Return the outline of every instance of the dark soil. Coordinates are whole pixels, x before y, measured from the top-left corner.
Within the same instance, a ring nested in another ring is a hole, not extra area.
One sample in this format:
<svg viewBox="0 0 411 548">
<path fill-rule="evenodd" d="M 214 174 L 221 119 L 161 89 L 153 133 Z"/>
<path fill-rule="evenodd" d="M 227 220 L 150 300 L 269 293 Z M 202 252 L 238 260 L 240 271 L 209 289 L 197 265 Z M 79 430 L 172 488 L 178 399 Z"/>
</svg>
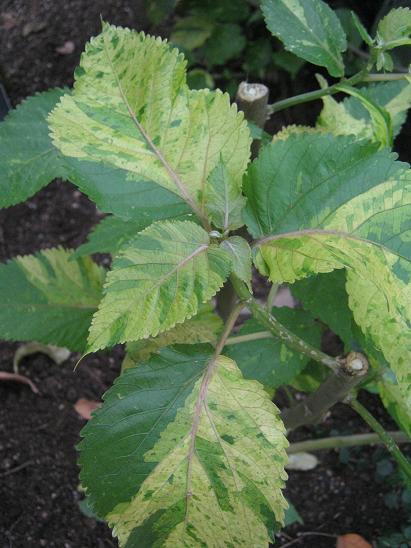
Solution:
<svg viewBox="0 0 411 548">
<path fill-rule="evenodd" d="M 78 398 L 98 400 L 119 372 L 121 350 L 89 357 L 74 373 L 75 356 L 59 367 L 40 354 L 25 359 L 20 372 L 28 375 L 38 386 L 40 394 L 33 394 L 27 386 L 13 383 L 0 383 L 0 548 L 27 548 L 36 547 L 80 548 L 117 546 L 106 525 L 85 516 L 79 509 L 78 473 L 75 447 L 84 422 L 72 407 Z M 141 29 L 147 26 L 141 1 L 133 0 L 0 0 L 0 78 L 6 87 L 14 106 L 26 96 L 53 86 L 71 85 L 73 72 L 86 40 L 100 30 L 100 15 L 109 22 Z M 402 511 L 386 508 L 384 495 L 392 486 L 375 478 L 378 459 L 387 457 L 383 449 L 368 448 L 352 450 L 343 460 L 339 451 L 324 451 L 319 454 L 320 464 L 313 472 L 291 472 L 286 494 L 304 519 L 304 525 L 292 526 L 281 535 L 279 545 L 284 545 L 306 532 L 294 546 L 319 547 L 335 547 L 335 535 L 356 531 L 370 541 L 389 530 L 399 530 L 406 517 Z M 54 246 L 75 247 L 84 241 L 89 230 L 100 218 L 93 204 L 70 184 L 54 182 L 26 203 L 0 212 L 0 260 Z M 336 407 L 324 423 L 315 429 L 298 431 L 295 439 L 368 431 L 361 421 L 344 405 Z M 333 1 L 334 6 L 355 7 L 370 24 L 381 2 L 365 2 Z M 16 344 L 1 344 L 0 370 L 11 371 Z M 364 402 L 388 427 L 395 428 L 375 397 L 364 393 Z M 293 116 L 310 120 L 315 108 L 304 111 L 298 110 L 277 123 L 294 122 Z M 55 51 L 67 41 L 73 41 L 75 48 L 73 54 L 63 55 Z M 405 152 L 409 128 L 398 144 Z M 305 90 L 313 85 L 308 74 Z"/>
</svg>

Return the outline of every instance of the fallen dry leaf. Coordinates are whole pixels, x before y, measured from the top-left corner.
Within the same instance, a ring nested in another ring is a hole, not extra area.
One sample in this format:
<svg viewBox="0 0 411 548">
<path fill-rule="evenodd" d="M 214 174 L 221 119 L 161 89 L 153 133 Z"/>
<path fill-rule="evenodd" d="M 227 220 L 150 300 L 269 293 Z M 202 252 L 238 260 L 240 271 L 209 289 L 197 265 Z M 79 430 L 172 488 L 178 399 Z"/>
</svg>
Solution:
<svg viewBox="0 0 411 548">
<path fill-rule="evenodd" d="M 57 47 L 55 51 L 60 54 L 63 55 L 69 55 L 73 53 L 75 49 L 75 45 L 74 42 L 70 41 L 66 41 L 62 46 Z"/>
<path fill-rule="evenodd" d="M 346 534 L 338 537 L 337 540 L 336 548 L 372 548 L 372 545 L 361 536 L 357 534 L 351 533 L 350 534 Z"/>
<path fill-rule="evenodd" d="M 101 402 L 90 400 L 84 398 L 80 398 L 74 405 L 74 408 L 79 415 L 83 418 L 87 420 L 91 419 L 91 413 L 96 409 L 101 406 Z"/>
<path fill-rule="evenodd" d="M 62 364 L 70 356 L 70 352 L 68 349 L 59 347 L 52 345 L 45 345 L 40 343 L 34 342 L 29 342 L 31 343 L 26 343 L 20 346 L 15 353 L 13 360 L 13 369 L 15 373 L 18 373 L 18 368 L 21 360 L 30 355 L 38 353 L 42 353 L 48 356 L 58 365 Z"/>
<path fill-rule="evenodd" d="M 0 381 L 11 381 L 21 383 L 28 385 L 35 394 L 39 394 L 39 391 L 34 383 L 28 378 L 26 376 L 14 373 L 5 372 L 1 371 L 0 374 Z"/>
</svg>

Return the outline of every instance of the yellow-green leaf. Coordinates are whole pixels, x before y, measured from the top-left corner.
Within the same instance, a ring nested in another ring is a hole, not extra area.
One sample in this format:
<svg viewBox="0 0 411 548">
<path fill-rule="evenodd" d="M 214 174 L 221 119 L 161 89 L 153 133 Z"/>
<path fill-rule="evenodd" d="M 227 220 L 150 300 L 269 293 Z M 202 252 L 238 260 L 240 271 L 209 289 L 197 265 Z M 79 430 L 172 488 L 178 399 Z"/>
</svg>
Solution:
<svg viewBox="0 0 411 548">
<path fill-rule="evenodd" d="M 103 163 L 123 169 L 127 172 L 130 185 L 138 185 L 145 181 L 151 181 L 180 196 L 200 217 L 204 217 L 204 191 L 209 175 L 221 158 L 230 176 L 240 182 L 249 158 L 250 135 L 242 113 L 238 113 L 235 105 L 230 105 L 229 96 L 218 91 L 202 90 L 189 90 L 186 81 L 186 64 L 182 55 L 165 41 L 141 33 L 104 24 L 102 33 L 88 43 L 76 73 L 76 80 L 72 94 L 64 96 L 49 118 L 54 143 L 65 155 Z"/>
<path fill-rule="evenodd" d="M 178 410 L 173 422 L 169 423 L 154 446 L 144 454 L 144 460 L 151 469 L 138 491 L 132 498 L 125 499 L 105 516 L 122 546 L 137 548 L 145 544 L 151 546 L 235 546 L 241 547 L 266 546 L 272 539 L 270 532 L 283 522 L 286 503 L 281 492 L 286 478 L 284 467 L 286 461 L 284 428 L 278 415 L 278 411 L 259 383 L 243 379 L 235 362 L 223 356 L 211 358 L 201 379 L 197 381 L 183 407 Z"/>
<path fill-rule="evenodd" d="M 208 234 L 198 225 L 190 221 L 160 221 L 152 225 L 140 233 L 123 247 L 107 277 L 102 301 L 93 321 L 90 331 L 88 352 L 123 342 L 134 341 L 156 335 L 167 330 L 197 314 L 200 305 L 210 300 L 221 287 L 230 271 L 231 263 L 229 255 L 215 244 L 211 243 Z"/>
</svg>

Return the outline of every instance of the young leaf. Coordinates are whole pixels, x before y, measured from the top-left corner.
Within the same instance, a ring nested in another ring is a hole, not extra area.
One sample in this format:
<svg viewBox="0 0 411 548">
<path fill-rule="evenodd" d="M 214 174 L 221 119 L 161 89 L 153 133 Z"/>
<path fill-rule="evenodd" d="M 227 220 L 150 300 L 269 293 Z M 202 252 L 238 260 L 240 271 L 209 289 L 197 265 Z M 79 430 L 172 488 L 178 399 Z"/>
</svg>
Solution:
<svg viewBox="0 0 411 548">
<path fill-rule="evenodd" d="M 255 165 L 256 171 L 250 170 L 251 176 L 260 171 L 260 177 L 254 178 L 252 187 L 246 186 L 250 194 L 248 204 L 254 208 L 257 229 L 267 230 L 267 236 L 259 240 L 256 249 L 256 263 L 261 272 L 269 276 L 274 283 L 289 282 L 315 274 L 341 268 L 347 268 L 347 291 L 349 295 L 349 305 L 354 314 L 354 318 L 366 337 L 372 340 L 375 347 L 380 349 L 396 374 L 403 391 L 409 394 L 411 375 L 407 364 L 411 361 L 410 307 L 411 297 L 411 250 L 409 244 L 411 237 L 411 176 L 401 163 L 393 163 L 393 158 L 388 151 L 372 152 L 371 145 L 340 138 L 317 136 L 302 136 L 275 143 L 265 150 Z M 320 170 L 316 169 L 316 151 L 320 141 L 323 145 Z M 270 177 L 266 169 L 276 157 L 276 172 Z M 266 186 L 269 182 L 274 190 L 267 198 Z M 347 166 L 345 154 L 349 148 L 351 165 Z M 282 157 L 288 146 L 292 147 L 292 153 Z M 260 191 L 264 191 L 264 205 L 259 199 Z M 303 151 L 308 144 L 309 159 Z"/>
<path fill-rule="evenodd" d="M 362 23 L 357 14 L 353 11 L 351 11 L 351 14 L 352 20 L 362 39 L 368 46 L 372 46 L 373 44 L 373 40 L 365 27 Z"/>
<path fill-rule="evenodd" d="M 247 241 L 243 238 L 239 236 L 231 236 L 222 242 L 219 246 L 223 249 L 230 255 L 232 263 L 232 270 L 240 279 L 246 283 L 249 288 L 251 288 L 252 268 L 251 250 Z"/>
<path fill-rule="evenodd" d="M 374 131 L 370 113 L 362 102 L 355 97 L 349 97 L 340 102 L 335 101 L 332 97 L 323 97 L 324 107 L 317 121 L 317 127 L 325 131 L 329 131 L 336 135 L 354 135 L 360 139 L 374 140 Z M 390 114 L 394 137 L 399 133 L 405 120 L 407 111 L 411 105 L 411 85 L 405 81 L 394 81 L 392 82 L 378 83 L 358 90 L 362 96 L 383 108 Z"/>
<path fill-rule="evenodd" d="M 345 34 L 337 16 L 327 4 L 321 0 L 262 0 L 262 8 L 268 29 L 284 43 L 285 48 L 300 57 L 314 64 L 326 67 L 331 75 L 337 77 L 344 76 L 344 66 L 341 54 L 347 47 Z"/>
<path fill-rule="evenodd" d="M 286 461 L 284 428 L 278 416 L 278 411 L 258 382 L 244 380 L 236 364 L 225 356 L 211 357 L 205 364 L 197 358 L 191 368 L 185 359 L 184 373 L 189 379 L 179 383 L 179 392 L 175 395 L 175 369 L 182 371 L 176 363 L 170 372 L 165 364 L 158 368 L 155 356 L 150 382 L 138 382 L 143 366 L 128 370 L 108 394 L 106 402 L 89 423 L 82 452 L 83 470 L 82 481 L 94 500 L 94 506 L 113 527 L 121 546 L 136 547 L 145 545 L 266 546 L 270 541 L 270 532 L 283 522 L 286 503 L 281 492 L 286 476 L 284 465 Z M 114 470 L 126 465 L 128 472 L 126 489 L 119 490 L 119 484 L 125 486 Z M 101 488 L 103 476 L 116 479 L 115 492 Z M 90 470 L 98 460 L 100 485 L 93 489 L 91 482 L 95 484 L 96 470 Z M 192 384 L 192 378 L 204 364 L 202 378 Z M 181 392 L 187 394 L 189 388 L 191 392 L 181 407 Z M 172 390 L 178 406 L 169 404 Z M 116 453 L 120 458 L 115 460 L 107 453 Z M 148 423 L 154 424 L 154 434 L 148 433 L 151 429 Z M 141 440 L 135 450 L 135 435 Z M 104 454 L 96 453 L 96 442 Z M 148 414 L 143 411 L 148 408 L 155 411 Z M 121 432 L 117 426 L 123 418 Z M 131 419 L 124 423 L 129 411 Z M 109 458 L 114 466 L 107 466 Z M 130 407 L 132 393 L 135 399 Z M 151 397 L 146 401 L 148 389 Z M 164 417 L 168 419 L 166 429 Z"/>
<path fill-rule="evenodd" d="M 132 367 L 141 362 L 149 359 L 153 353 L 167 346 L 181 344 L 216 343 L 218 334 L 222 331 L 223 323 L 220 317 L 213 311 L 213 307 L 209 304 L 201 305 L 197 315 L 167 331 L 155 337 L 133 342 L 127 344 L 127 352 L 122 365 L 123 370 L 127 368 Z"/>
<path fill-rule="evenodd" d="M 116 254 L 121 246 L 123 244 L 134 237 L 140 231 L 147 227 L 146 223 L 139 221 L 126 221 L 114 216 L 107 216 L 98 223 L 89 234 L 88 241 L 74 251 L 71 258 L 76 258 L 89 255 L 96 253 L 105 253 Z"/>
<path fill-rule="evenodd" d="M 132 341 L 156 335 L 171 328 L 196 314 L 200 304 L 209 301 L 222 286 L 230 271 L 231 263 L 229 255 L 215 244 L 211 244 L 208 234 L 195 223 L 188 221 L 164 221 L 155 223 L 140 233 L 122 249 L 107 277 L 104 296 L 95 316 L 90 330 L 88 351 L 92 352 L 121 342 Z"/>
<path fill-rule="evenodd" d="M 55 178 L 60 177 L 65 177 L 66 173 L 60 152 L 54 147 L 48 134 L 48 127 L 46 121 L 47 115 L 65 92 L 59 89 L 54 89 L 29 98 L 9 113 L 5 120 L 0 123 L 0 207 L 7 207 L 26 200 Z"/>
<path fill-rule="evenodd" d="M 218 228 L 224 231 L 233 230 L 239 228 L 244 225 L 242 214 L 246 201 L 241 191 L 241 182 L 231 177 L 223 162 L 221 160 L 210 174 L 208 180 L 205 190 L 205 207 L 210 220 Z"/>
<path fill-rule="evenodd" d="M 204 220 L 204 191 L 208 177 L 221 158 L 231 177 L 239 182 L 248 162 L 250 141 L 249 132 L 242 114 L 230 104 L 228 95 L 208 90 L 190 90 L 186 84 L 185 61 L 176 49 L 171 49 L 167 42 L 132 31 L 104 24 L 102 34 L 91 40 L 82 56 L 73 93 L 64 96 L 49 118 L 54 143 L 66 155 L 121 168 L 127 172 L 128 186 L 138 186 L 143 181 L 150 181 L 178 195 Z"/>
<path fill-rule="evenodd" d="M 16 258 L 0 266 L 0 338 L 8 340 L 33 341 L 65 347 L 75 351 L 84 351 L 88 329 L 101 297 L 102 286 L 106 272 L 87 257 L 71 261 L 71 252 L 60 248 L 55 248 L 42 251 L 36 254 Z"/>
<path fill-rule="evenodd" d="M 411 44 L 411 10 L 405 7 L 401 7 L 396 9 L 392 9 L 379 23 L 377 29 L 377 44 L 385 50 L 389 50 L 399 46 Z"/>
<path fill-rule="evenodd" d="M 289 349 L 285 343 L 274 337 L 268 332 L 254 319 L 249 319 L 238 332 L 239 342 L 236 343 L 236 336 L 229 339 L 230 344 L 225 348 L 224 353 L 235 361 L 245 378 L 256 380 L 262 384 L 270 394 L 279 387 L 285 384 L 289 384 L 295 376 L 299 374 L 309 362 L 309 358 L 299 353 Z M 284 308 L 273 308 L 273 314 L 280 322 L 302 338 L 308 343 L 316 347 L 320 347 L 321 331 L 319 325 L 315 323 L 312 316 L 304 310 Z M 254 335 L 259 332 L 262 337 L 254 340 L 247 340 L 247 335 Z"/>
</svg>

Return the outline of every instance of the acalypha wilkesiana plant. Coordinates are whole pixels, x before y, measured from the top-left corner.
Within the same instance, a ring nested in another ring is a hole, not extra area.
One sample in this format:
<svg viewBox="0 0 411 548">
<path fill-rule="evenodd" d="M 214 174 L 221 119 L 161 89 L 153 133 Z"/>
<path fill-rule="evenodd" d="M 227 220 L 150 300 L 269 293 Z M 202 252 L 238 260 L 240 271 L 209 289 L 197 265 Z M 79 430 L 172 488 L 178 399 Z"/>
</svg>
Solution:
<svg viewBox="0 0 411 548">
<path fill-rule="evenodd" d="M 373 38 L 353 13 L 352 25 L 368 48 L 363 68 L 350 76 L 345 69 L 346 34 L 336 14 L 321 0 L 262 0 L 262 10 L 269 30 L 294 54 L 325 69 L 336 83 L 329 83 L 322 75 L 319 89 L 266 106 L 264 86 L 243 85 L 238 102 L 248 120 L 222 91 L 188 89 L 184 56 L 164 40 L 104 23 L 102 33 L 87 43 L 71 90 L 54 89 L 28 99 L 15 109 L 0 126 L 0 203 L 4 208 L 25 200 L 56 177 L 71 181 L 107 215 L 93 231 L 88 242 L 76 250 L 48 249 L 9 261 L 0 267 L 0 336 L 7 340 L 34 341 L 66 347 L 84 355 L 122 343 L 127 343 L 122 372 L 83 431 L 80 446 L 81 483 L 94 513 L 108 522 L 123 547 L 149 546 L 267 546 L 283 523 L 287 504 L 281 492 L 286 482 L 287 430 L 318 421 L 340 399 L 352 406 L 376 432 L 394 456 L 405 479 L 411 480 L 411 466 L 397 444 L 355 397 L 360 388 L 375 390 L 406 436 L 411 434 L 411 173 L 390 149 L 411 103 L 411 86 L 406 73 L 394 73 L 393 48 L 410 44 L 411 12 L 404 7 L 392 11 L 380 21 Z M 324 103 L 315 127 L 288 126 L 272 138 L 254 123 L 253 109 L 264 108 L 264 116 L 318 98 Z M 304 401 L 280 412 L 271 400 L 276 390 L 289 385 L 307 393 Z M 335 358 L 320 351 L 321 330 L 326 324 L 344 341 L 345 354 Z M 252 271 L 254 267 L 273 284 L 266 306 L 253 296 Z M 278 284 L 287 284 L 301 305 L 293 309 L 271 307 Z M 96 252 L 111 252 L 115 258 L 108 273 L 88 256 Z M 252 317 L 232 333 L 241 310 L 247 309 Z M 256 140 L 250 162 L 251 133 Z"/>
</svg>

